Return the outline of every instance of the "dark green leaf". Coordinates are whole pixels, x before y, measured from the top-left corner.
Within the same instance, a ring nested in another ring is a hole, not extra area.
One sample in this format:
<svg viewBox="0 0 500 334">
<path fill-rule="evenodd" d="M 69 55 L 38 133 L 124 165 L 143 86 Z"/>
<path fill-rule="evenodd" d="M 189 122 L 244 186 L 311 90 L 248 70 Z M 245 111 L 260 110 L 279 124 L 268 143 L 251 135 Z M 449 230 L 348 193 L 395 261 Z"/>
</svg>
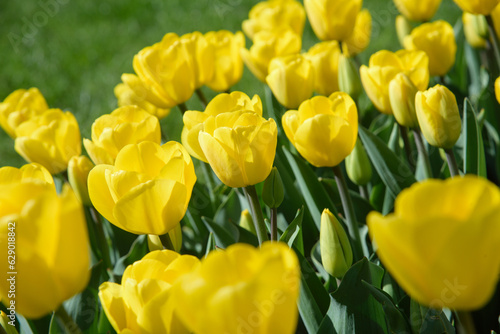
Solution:
<svg viewBox="0 0 500 334">
<path fill-rule="evenodd" d="M 202 220 L 211 233 L 213 233 L 215 240 L 216 246 L 222 248 L 226 248 L 232 244 L 234 244 L 238 240 L 239 234 L 238 230 L 235 225 L 229 223 L 222 225 L 220 225 L 211 219 L 207 217 L 202 217 Z"/>
<path fill-rule="evenodd" d="M 455 329 L 451 324 L 442 310 L 437 310 L 430 308 L 425 307 L 421 305 L 412 299 L 410 306 L 410 322 L 413 333 L 425 334 L 442 333 L 450 334 L 455 333 Z"/>
<path fill-rule="evenodd" d="M 287 243 L 291 248 L 293 244 L 301 254 L 304 255 L 304 249 L 302 235 L 302 223 L 304 215 L 304 209 L 303 207 L 297 211 L 297 215 L 280 237 L 280 241 Z"/>
<path fill-rule="evenodd" d="M 470 102 L 467 98 L 464 101 L 463 133 L 464 159 L 464 173 L 469 174 L 475 174 L 486 178 L 486 165 L 483 141 L 482 136 L 481 129 L 478 123 L 475 111 Z"/>
<path fill-rule="evenodd" d="M 141 259 L 148 251 L 147 235 L 139 235 L 133 243 L 128 253 L 119 259 L 116 263 L 114 269 L 114 274 L 118 276 L 122 276 L 124 271 L 127 266 Z"/>
</svg>

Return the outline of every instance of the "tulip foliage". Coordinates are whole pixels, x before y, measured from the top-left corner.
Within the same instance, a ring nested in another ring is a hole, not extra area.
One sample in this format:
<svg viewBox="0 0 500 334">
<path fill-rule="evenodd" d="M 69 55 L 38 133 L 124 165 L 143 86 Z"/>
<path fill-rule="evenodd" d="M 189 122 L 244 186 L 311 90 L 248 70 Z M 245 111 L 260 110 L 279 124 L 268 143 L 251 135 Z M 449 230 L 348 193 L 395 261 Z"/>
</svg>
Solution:
<svg viewBox="0 0 500 334">
<path fill-rule="evenodd" d="M 394 0 L 385 24 L 366 0 L 265 0 L 252 6 L 240 30 L 197 31 L 195 19 L 185 18 L 193 28 L 186 34 L 167 31 L 154 43 L 135 50 L 108 95 L 117 102 L 114 108 L 107 108 L 85 131 L 79 132 L 86 116 L 50 106 L 43 94 L 51 87 L 15 89 L 0 104 L 0 124 L 13 149 L 27 162 L 22 167 L 0 166 L 0 328 L 2 333 L 258 333 L 262 334 L 325 333 L 476 333 L 500 331 L 500 40 L 500 9 L 499 0 Z M 393 34 L 383 45 L 381 26 Z"/>
</svg>

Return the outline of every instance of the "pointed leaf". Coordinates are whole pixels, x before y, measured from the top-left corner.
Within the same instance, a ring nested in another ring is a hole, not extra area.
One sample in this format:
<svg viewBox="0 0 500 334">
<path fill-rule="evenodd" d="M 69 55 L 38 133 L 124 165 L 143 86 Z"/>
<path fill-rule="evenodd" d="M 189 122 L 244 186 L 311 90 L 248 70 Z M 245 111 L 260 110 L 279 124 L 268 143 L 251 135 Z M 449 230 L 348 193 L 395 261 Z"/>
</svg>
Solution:
<svg viewBox="0 0 500 334">
<path fill-rule="evenodd" d="M 475 111 L 468 98 L 465 98 L 464 103 L 463 132 L 464 157 L 464 173 L 469 174 L 475 174 L 486 178 L 486 165 L 484 147 L 482 135 Z"/>
</svg>

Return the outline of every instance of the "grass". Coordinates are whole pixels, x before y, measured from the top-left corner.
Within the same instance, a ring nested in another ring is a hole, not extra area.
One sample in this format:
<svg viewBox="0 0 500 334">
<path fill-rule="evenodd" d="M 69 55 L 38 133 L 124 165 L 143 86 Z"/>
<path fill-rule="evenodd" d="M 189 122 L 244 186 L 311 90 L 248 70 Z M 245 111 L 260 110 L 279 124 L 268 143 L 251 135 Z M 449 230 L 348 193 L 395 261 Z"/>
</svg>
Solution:
<svg viewBox="0 0 500 334">
<path fill-rule="evenodd" d="M 0 8 L 0 50 L 2 65 L 0 69 L 0 101 L 13 91 L 20 88 L 38 87 L 47 99 L 49 106 L 73 112 L 78 120 L 83 137 L 90 137 L 91 124 L 98 116 L 113 111 L 116 107 L 116 100 L 113 94 L 113 88 L 120 80 L 121 73 L 132 73 L 132 58 L 139 50 L 160 40 L 165 33 L 170 32 L 181 34 L 196 31 L 206 32 L 212 30 L 226 29 L 234 32 L 241 29 L 241 22 L 246 18 L 251 7 L 259 1 L 241 0 L 111 0 L 104 2 L 97 2 L 81 0 L 41 0 L 37 1 L 0 1 Z M 394 18 L 398 14 L 391 0 L 365 0 L 363 5 L 373 13 L 373 32 L 371 45 L 360 58 L 365 64 L 371 53 L 384 48 L 394 50 L 398 48 L 394 28 Z M 10 165 L 18 167 L 26 162 L 14 151 L 14 141 L 0 129 L 0 166 Z M 244 91 L 249 95 L 258 94 L 263 98 L 263 86 L 245 69 L 243 80 L 233 89 Z M 452 1 L 445 0 L 441 6 L 439 16 L 447 18 L 453 23 L 459 13 Z M 318 40 L 306 24 L 303 47 L 305 51 Z M 193 109 L 200 105 L 194 100 L 187 103 Z M 178 117 L 176 112 L 171 117 Z M 207 91 L 210 97 L 214 94 Z"/>
</svg>

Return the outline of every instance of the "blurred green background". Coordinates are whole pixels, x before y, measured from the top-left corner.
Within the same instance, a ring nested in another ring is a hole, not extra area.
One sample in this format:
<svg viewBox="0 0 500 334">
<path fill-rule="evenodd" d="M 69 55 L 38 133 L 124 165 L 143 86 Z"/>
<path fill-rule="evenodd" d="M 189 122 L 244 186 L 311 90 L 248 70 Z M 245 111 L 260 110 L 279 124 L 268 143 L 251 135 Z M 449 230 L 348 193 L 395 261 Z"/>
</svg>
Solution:
<svg viewBox="0 0 500 334">
<path fill-rule="evenodd" d="M 132 58 L 139 50 L 160 40 L 165 33 L 170 32 L 181 34 L 197 31 L 206 32 L 213 30 L 227 29 L 234 32 L 241 29 L 241 22 L 248 17 L 248 11 L 259 1 L 241 0 L 113 0 L 103 1 L 69 0 L 41 0 L 13 1 L 1 0 L 0 5 L 0 102 L 13 91 L 22 88 L 38 87 L 51 107 L 72 111 L 79 122 L 82 137 L 90 137 L 91 124 L 98 116 L 113 111 L 116 107 L 116 100 L 113 93 L 114 86 L 120 82 L 121 73 L 132 73 Z M 366 63 L 370 54 L 381 49 L 395 50 L 399 48 L 394 28 L 394 21 L 397 11 L 391 0 L 365 0 L 363 6 L 371 11 L 373 19 L 372 41 L 369 47 L 361 56 L 361 62 Z M 0 128 L 0 166 L 10 165 L 18 167 L 26 162 L 14 151 L 14 141 Z M 232 89 L 243 91 L 249 95 L 258 94 L 263 98 L 263 85 L 246 69 L 242 81 Z M 454 24 L 459 14 L 458 9 L 452 0 L 444 0 L 437 15 Z M 304 34 L 303 49 L 305 50 L 318 41 L 307 22 Z M 199 105 L 195 98 L 187 102 L 188 108 L 197 109 Z M 161 123 L 169 122 L 171 118 L 179 118 L 179 111 L 175 111 Z M 211 97 L 215 94 L 205 89 L 206 94 Z M 252 44 L 247 39 L 247 48 Z"/>
</svg>

